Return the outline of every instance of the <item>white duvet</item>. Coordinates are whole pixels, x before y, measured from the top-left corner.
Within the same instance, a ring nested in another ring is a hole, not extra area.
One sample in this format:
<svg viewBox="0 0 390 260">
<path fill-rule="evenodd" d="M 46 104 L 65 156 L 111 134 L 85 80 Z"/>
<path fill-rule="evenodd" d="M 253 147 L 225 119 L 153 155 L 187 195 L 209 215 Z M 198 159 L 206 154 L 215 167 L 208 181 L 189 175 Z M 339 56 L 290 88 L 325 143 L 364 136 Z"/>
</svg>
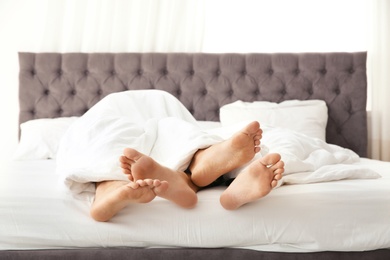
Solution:
<svg viewBox="0 0 390 260">
<path fill-rule="evenodd" d="M 168 94 L 157 91 L 133 91 L 110 95 L 73 123 L 62 140 L 57 160 L 18 161 L 7 164 L 0 163 L 0 250 L 117 247 L 192 247 L 221 248 L 228 247 L 267 251 L 290 252 L 335 251 L 354 251 L 371 250 L 390 247 L 390 163 L 360 158 L 353 152 L 283 128 L 277 128 L 263 125 L 262 152 L 280 152 L 286 164 L 286 172 L 280 184 L 289 184 L 274 190 L 265 198 L 246 205 L 235 211 L 227 211 L 220 206 L 219 198 L 225 187 L 215 187 L 198 191 L 198 204 L 194 209 L 186 210 L 157 196 L 151 203 L 129 205 L 108 222 L 96 222 L 89 215 L 90 201 L 78 200 L 57 189 L 56 182 L 66 183 L 68 190 L 82 198 L 92 198 L 94 187 L 91 182 L 107 179 L 124 179 L 123 175 L 119 169 L 118 158 L 124 147 L 132 146 L 171 167 L 184 168 L 195 150 L 227 138 L 241 126 L 205 130 L 176 99 Z"/>
<path fill-rule="evenodd" d="M 33 249 L 124 247 L 203 247 L 213 248 L 236 247 L 265 251 L 293 252 L 334 251 L 358 251 L 390 248 L 390 163 L 365 159 L 360 159 L 356 167 L 369 168 L 380 173 L 383 178 L 375 179 L 345 180 L 307 184 L 285 185 L 273 191 L 265 198 L 246 205 L 235 211 L 226 211 L 219 203 L 219 198 L 225 187 L 221 186 L 203 190 L 198 193 L 198 205 L 192 210 L 183 209 L 170 202 L 158 197 L 150 203 L 129 205 L 109 222 L 96 222 L 89 216 L 90 202 L 83 200 L 78 200 L 55 188 L 60 176 L 55 174 L 56 162 L 52 160 L 26 161 L 15 161 L 8 164 L 0 163 L 0 250 Z"/>
<path fill-rule="evenodd" d="M 185 170 L 197 149 L 201 149 L 228 138 L 236 131 L 243 127 L 244 123 L 228 127 L 215 128 L 207 131 L 203 130 L 185 107 L 174 97 L 166 92 L 155 90 L 137 90 L 111 94 L 103 99 L 72 124 L 63 138 L 60 145 L 57 157 L 57 171 L 61 176 L 67 188 L 80 197 L 88 197 L 94 193 L 94 187 L 92 183 L 105 180 L 127 180 L 121 172 L 118 159 L 125 147 L 132 147 L 153 158 L 163 165 L 176 169 Z M 352 165 L 360 159 L 354 152 L 286 129 L 263 126 L 262 152 L 257 157 L 267 152 L 277 152 L 281 154 L 286 166 L 285 175 L 280 183 L 292 184 L 322 182 L 344 179 L 379 178 L 379 174 L 371 170 Z M 228 175 L 233 178 L 237 171 Z"/>
</svg>

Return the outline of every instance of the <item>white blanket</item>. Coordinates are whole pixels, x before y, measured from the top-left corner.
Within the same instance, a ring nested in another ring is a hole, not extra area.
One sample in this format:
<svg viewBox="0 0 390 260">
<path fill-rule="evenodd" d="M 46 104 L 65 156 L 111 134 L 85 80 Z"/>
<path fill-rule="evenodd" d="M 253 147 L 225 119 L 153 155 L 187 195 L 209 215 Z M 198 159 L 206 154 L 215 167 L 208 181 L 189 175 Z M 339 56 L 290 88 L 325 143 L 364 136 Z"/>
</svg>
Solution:
<svg viewBox="0 0 390 260">
<path fill-rule="evenodd" d="M 75 194 L 94 192 L 94 185 L 91 183 L 106 180 L 126 180 L 126 176 L 122 174 L 119 165 L 119 158 L 124 148 L 131 147 L 153 158 L 160 163 L 168 167 L 175 169 L 185 170 L 191 158 L 195 151 L 221 141 L 220 137 L 202 132 L 195 119 L 181 103 L 174 97 L 166 92 L 155 90 L 139 90 L 116 93 L 107 96 L 94 106 L 90 110 L 71 125 L 61 141 L 57 157 L 57 172 L 63 176 L 66 186 Z"/>
<path fill-rule="evenodd" d="M 335 145 L 329 144 L 317 138 L 312 138 L 288 129 L 263 126 L 262 128 L 264 132 L 262 142 L 267 145 L 269 152 L 276 152 L 280 153 L 285 164 L 285 172 L 282 181 L 279 185 L 283 184 L 296 184 L 311 183 L 340 180 L 345 179 L 366 179 L 381 178 L 378 173 L 368 168 L 355 165 L 359 160 L 359 156 L 351 150 Z"/>
<path fill-rule="evenodd" d="M 229 127 L 213 129 L 207 132 L 203 131 L 189 111 L 174 97 L 166 92 L 155 90 L 133 90 L 108 95 L 72 124 L 63 138 L 60 145 L 57 157 L 57 173 L 62 175 L 65 185 L 75 194 L 84 196 L 93 194 L 95 190 L 93 183 L 105 180 L 126 180 L 125 175 L 121 173 L 118 160 L 124 148 L 131 147 L 150 156 L 163 165 L 174 169 L 185 170 L 189 163 L 193 154 L 199 149 L 204 148 L 228 138 L 245 123 Z M 264 134 L 262 142 L 266 147 L 257 157 L 262 156 L 267 150 L 280 153 L 286 165 L 286 176 L 283 183 L 305 183 L 334 180 L 348 178 L 375 178 L 380 177 L 374 171 L 351 169 L 344 166 L 339 169 L 332 168 L 329 175 L 323 166 L 340 164 L 347 165 L 357 161 L 357 155 L 351 151 L 284 129 L 264 127 Z M 238 171 L 230 173 L 230 177 L 234 177 Z M 313 175 L 309 174 L 320 170 L 319 174 Z M 303 178 L 297 173 L 306 174 Z M 299 177 L 294 179 L 293 173 Z"/>
</svg>

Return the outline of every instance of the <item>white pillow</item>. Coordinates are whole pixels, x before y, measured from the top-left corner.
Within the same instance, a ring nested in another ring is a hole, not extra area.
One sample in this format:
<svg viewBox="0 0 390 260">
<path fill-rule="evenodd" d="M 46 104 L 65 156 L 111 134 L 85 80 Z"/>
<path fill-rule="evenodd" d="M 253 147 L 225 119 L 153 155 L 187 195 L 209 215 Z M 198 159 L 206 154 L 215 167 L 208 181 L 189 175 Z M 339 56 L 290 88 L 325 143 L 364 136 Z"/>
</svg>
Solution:
<svg viewBox="0 0 390 260">
<path fill-rule="evenodd" d="M 21 137 L 13 158 L 16 160 L 27 160 L 48 159 L 52 159 L 56 158 L 58 147 L 61 139 L 69 127 L 78 117 L 64 117 L 60 118 L 48 119 L 49 118 L 31 120 L 21 124 Z"/>
<path fill-rule="evenodd" d="M 279 103 L 263 101 L 248 102 L 238 101 L 220 107 L 220 119 L 222 126 L 232 125 L 241 121 L 256 120 L 262 125 L 286 128 L 325 141 L 326 135 L 326 127 L 328 116 L 326 103 L 321 100 L 306 100 L 302 101 L 298 100 L 290 100 Z"/>
</svg>

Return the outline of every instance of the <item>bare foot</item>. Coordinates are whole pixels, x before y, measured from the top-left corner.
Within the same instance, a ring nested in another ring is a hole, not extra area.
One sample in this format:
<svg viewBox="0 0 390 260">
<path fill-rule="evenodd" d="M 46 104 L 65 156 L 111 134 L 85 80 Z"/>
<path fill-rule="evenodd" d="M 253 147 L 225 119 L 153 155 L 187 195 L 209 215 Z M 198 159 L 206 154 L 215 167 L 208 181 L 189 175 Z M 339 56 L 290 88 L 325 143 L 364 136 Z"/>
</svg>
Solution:
<svg viewBox="0 0 390 260">
<path fill-rule="evenodd" d="M 262 131 L 258 122 L 253 121 L 240 131 L 235 134 L 229 139 L 223 142 L 211 146 L 205 149 L 197 151 L 194 156 L 189 168 L 191 172 L 191 178 L 194 184 L 200 187 L 203 187 L 209 185 L 219 177 L 249 162 L 260 150 L 260 140 L 262 136 Z"/>
<path fill-rule="evenodd" d="M 148 156 L 141 153 L 134 149 L 126 148 L 124 151 L 124 155 L 120 157 L 121 166 L 124 173 L 128 175 L 130 179 L 134 178 L 134 180 L 149 178 L 147 179 L 157 179 L 169 182 L 169 188 L 165 190 L 153 189 L 156 195 L 171 201 L 184 208 L 193 208 L 197 202 L 197 197 L 196 193 L 198 189 L 191 181 L 188 175 L 181 171 L 175 171 L 161 165 Z"/>
<path fill-rule="evenodd" d="M 168 183 L 164 181 L 148 179 L 143 180 L 139 180 L 135 182 L 117 181 L 108 181 L 96 183 L 96 195 L 90 211 L 91 216 L 98 221 L 107 221 L 117 214 L 120 210 L 133 203 L 147 203 L 151 201 L 156 197 L 156 193 L 163 192 L 168 189 Z"/>
<path fill-rule="evenodd" d="M 220 203 L 225 209 L 232 210 L 236 209 L 245 204 L 259 199 L 267 195 L 277 184 L 278 180 L 280 180 L 284 171 L 284 164 L 279 154 L 269 154 L 251 163 L 242 171 L 222 194 L 220 198 Z"/>
</svg>

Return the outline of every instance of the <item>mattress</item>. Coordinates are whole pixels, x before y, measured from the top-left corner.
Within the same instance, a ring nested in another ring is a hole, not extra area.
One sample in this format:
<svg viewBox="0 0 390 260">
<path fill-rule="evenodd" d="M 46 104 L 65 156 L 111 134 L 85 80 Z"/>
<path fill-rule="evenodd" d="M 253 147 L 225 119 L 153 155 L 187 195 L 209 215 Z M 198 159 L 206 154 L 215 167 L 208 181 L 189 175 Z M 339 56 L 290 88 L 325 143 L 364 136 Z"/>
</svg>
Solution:
<svg viewBox="0 0 390 260">
<path fill-rule="evenodd" d="M 199 202 L 195 209 L 182 209 L 163 199 L 157 198 L 149 204 L 132 205 L 126 208 L 109 222 L 96 222 L 89 215 L 90 201 L 76 199 L 60 188 L 59 176 L 55 174 L 56 160 L 9 161 L 1 164 L 0 201 L 0 250 L 95 248 L 100 247 L 139 247 L 144 248 L 167 247 L 193 247 L 214 248 L 227 247 L 280 252 L 353 251 L 371 250 L 390 247 L 390 163 L 362 158 L 356 165 L 369 168 L 378 172 L 383 178 L 375 179 L 345 180 L 307 184 L 284 185 L 274 190 L 265 198 L 247 205 L 235 211 L 224 210 L 219 203 L 219 196 L 225 187 L 219 186 L 203 190 L 198 193 Z"/>
</svg>

